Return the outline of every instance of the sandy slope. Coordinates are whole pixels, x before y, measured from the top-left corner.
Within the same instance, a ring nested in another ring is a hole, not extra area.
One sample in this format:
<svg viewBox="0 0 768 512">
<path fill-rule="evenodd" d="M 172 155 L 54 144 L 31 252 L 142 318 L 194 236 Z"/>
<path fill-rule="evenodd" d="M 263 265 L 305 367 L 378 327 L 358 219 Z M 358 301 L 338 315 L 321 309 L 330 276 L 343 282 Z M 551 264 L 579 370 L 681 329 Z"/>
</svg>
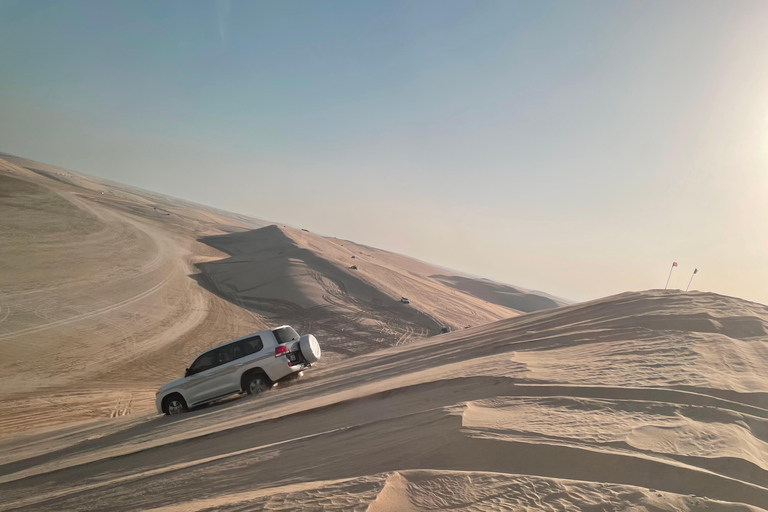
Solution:
<svg viewBox="0 0 768 512">
<path fill-rule="evenodd" d="M 155 384 L 168 378 L 198 352 L 220 339 L 216 331 L 247 333 L 262 325 L 261 319 L 203 290 L 187 276 L 195 271 L 192 263 L 202 257 L 215 257 L 218 253 L 195 241 L 195 235 L 221 228 L 247 229 L 236 220 L 219 217 L 215 213 L 153 200 L 64 171 L 32 171 L 0 160 L 0 214 L 3 218 L 0 248 L 0 359 L 5 369 L 0 374 L 0 432 L 96 417 L 113 416 L 150 408 Z"/>
<path fill-rule="evenodd" d="M 474 296 L 493 303 L 503 305 L 522 312 L 529 312 L 558 307 L 568 303 L 564 301 L 544 294 L 539 294 L 486 279 L 477 279 L 461 276 L 435 274 L 429 277 L 454 288 L 466 292 Z"/>
<path fill-rule="evenodd" d="M 295 509 L 376 510 L 765 510 L 768 505 L 768 307 L 714 294 L 649 291 L 535 313 L 368 354 L 312 371 L 293 385 L 275 388 L 263 397 L 235 399 L 176 418 L 138 415 L 0 441 L 0 510 L 291 510 Z"/>
<path fill-rule="evenodd" d="M 154 389 L 181 374 L 197 353 L 220 342 L 277 324 L 292 323 L 304 331 L 312 331 L 324 340 L 325 363 L 438 334 L 443 327 L 464 328 L 518 315 L 517 311 L 456 290 L 429 277 L 442 269 L 395 254 L 270 223 L 114 183 L 16 157 L 4 156 L 0 161 L 0 356 L 3 365 L 0 380 L 0 435 L 98 417 L 111 417 L 153 409 Z M 398 302 L 402 295 L 411 296 L 411 306 Z"/>
<path fill-rule="evenodd" d="M 258 230 L 201 238 L 202 242 L 230 255 L 229 258 L 198 264 L 201 271 L 200 282 L 215 293 L 268 318 L 277 317 L 304 332 L 312 332 L 326 340 L 332 362 L 348 356 L 365 353 L 394 344 L 400 345 L 419 338 L 439 334 L 442 328 L 457 329 L 483 324 L 516 315 L 515 311 L 465 293 L 460 293 L 428 277 L 435 267 L 383 251 L 374 250 L 348 241 L 322 237 L 286 226 L 272 225 Z M 410 298 L 410 304 L 400 303 L 402 295 Z"/>
</svg>

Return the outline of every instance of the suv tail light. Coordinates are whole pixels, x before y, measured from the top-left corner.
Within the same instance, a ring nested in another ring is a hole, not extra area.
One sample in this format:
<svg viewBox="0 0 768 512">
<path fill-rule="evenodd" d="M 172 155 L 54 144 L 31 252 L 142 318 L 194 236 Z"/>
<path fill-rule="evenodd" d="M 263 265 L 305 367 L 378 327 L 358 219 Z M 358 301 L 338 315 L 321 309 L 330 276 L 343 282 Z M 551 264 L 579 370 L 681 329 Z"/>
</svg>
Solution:
<svg viewBox="0 0 768 512">
<path fill-rule="evenodd" d="M 288 347 L 284 345 L 278 345 L 275 349 L 275 357 L 278 357 L 282 355 L 286 355 L 290 352 L 289 351 Z"/>
</svg>

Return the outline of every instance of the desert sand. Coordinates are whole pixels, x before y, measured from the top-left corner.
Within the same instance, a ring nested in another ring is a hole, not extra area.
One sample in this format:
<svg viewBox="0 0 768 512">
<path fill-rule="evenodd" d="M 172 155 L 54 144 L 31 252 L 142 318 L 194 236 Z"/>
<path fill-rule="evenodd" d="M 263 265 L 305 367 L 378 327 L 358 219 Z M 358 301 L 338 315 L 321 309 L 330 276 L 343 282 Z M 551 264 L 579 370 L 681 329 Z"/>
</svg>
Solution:
<svg viewBox="0 0 768 512">
<path fill-rule="evenodd" d="M 407 257 L 286 226 L 223 211 L 5 154 L 0 160 L 0 359 L 4 366 L 0 376 L 0 435 L 89 419 L 112 417 L 154 409 L 154 390 L 180 375 L 198 353 L 224 341 L 275 325 L 288 324 L 322 338 L 326 364 L 430 336 L 447 329 L 460 329 L 518 315 L 520 311 L 447 285 L 432 277 L 447 271 Z M 551 307 L 534 294 L 524 306 Z M 412 299 L 409 305 L 399 302 L 402 295 Z"/>
<path fill-rule="evenodd" d="M 511 286 L 487 282 L 391 253 L 138 190 L 21 159 L 6 157 L 0 164 L 1 252 L 0 297 L 0 510 L 86 510 L 227 511 L 274 510 L 526 510 L 727 511 L 768 510 L 768 306 L 711 293 L 650 290 L 521 314 L 532 305 L 560 300 Z M 317 335 L 328 357 L 298 380 L 280 384 L 260 397 L 234 397 L 177 417 L 160 416 L 152 409 L 155 387 L 180 374 L 197 352 L 227 339 L 286 321 Z M 403 294 L 412 300 L 410 307 L 398 302 Z"/>
<path fill-rule="evenodd" d="M 366 354 L 307 372 L 303 378 L 256 398 L 237 398 L 178 417 L 141 413 L 0 441 L 0 510 L 369 510 L 765 510 L 768 504 L 768 307 L 714 294 L 649 290 L 525 315 Z"/>
</svg>

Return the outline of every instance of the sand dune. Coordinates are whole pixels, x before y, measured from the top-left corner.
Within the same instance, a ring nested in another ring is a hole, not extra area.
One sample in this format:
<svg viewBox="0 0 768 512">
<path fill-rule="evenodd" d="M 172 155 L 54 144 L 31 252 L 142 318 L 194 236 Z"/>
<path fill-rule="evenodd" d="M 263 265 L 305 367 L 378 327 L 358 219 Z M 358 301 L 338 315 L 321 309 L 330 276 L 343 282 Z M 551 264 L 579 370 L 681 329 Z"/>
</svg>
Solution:
<svg viewBox="0 0 768 512">
<path fill-rule="evenodd" d="M 289 323 L 322 337 L 326 363 L 439 334 L 443 328 L 460 329 L 518 315 L 517 311 L 452 288 L 429 277 L 443 269 L 396 254 L 228 212 L 76 173 L 65 169 L 7 155 L 0 159 L 0 259 L 0 360 L 5 364 L 0 380 L 0 435 L 94 418 L 105 418 L 152 410 L 155 388 L 180 375 L 198 352 L 224 341 L 277 324 Z M 403 294 L 411 298 L 410 306 L 398 302 Z"/>
<path fill-rule="evenodd" d="M 404 256 L 115 184 L 15 157 L 0 159 L 0 257 L 5 269 L 0 275 L 0 406 L 0 510 L 160 510 L 164 511 L 327 510 L 768 510 L 768 307 L 711 293 L 660 291 L 634 292 L 585 303 L 518 314 L 539 307 L 561 304 L 552 297 L 451 272 Z M 152 410 L 155 387 L 179 374 L 197 352 L 227 339 L 286 321 L 317 335 L 330 357 L 300 379 L 257 398 L 235 397 L 176 418 L 157 416 Z M 454 331 L 434 336 L 444 326 Z"/>
<path fill-rule="evenodd" d="M 447 287 L 400 265 L 382 251 L 373 251 L 348 241 L 326 238 L 285 226 L 272 225 L 258 230 L 201 238 L 202 242 L 230 255 L 229 258 L 197 264 L 202 271 L 199 280 L 206 288 L 235 303 L 268 318 L 276 318 L 295 326 L 303 332 L 312 332 L 326 340 L 333 361 L 345 356 L 361 354 L 396 344 L 404 344 L 415 339 L 439 334 L 444 327 L 453 330 L 486 323 L 516 315 L 514 311 L 463 293 L 459 294 Z M 402 295 L 410 298 L 410 305 L 399 302 Z"/>
<path fill-rule="evenodd" d="M 179 371 L 195 353 L 221 340 L 215 331 L 246 333 L 261 325 L 258 317 L 205 292 L 190 278 L 196 259 L 217 256 L 216 251 L 195 241 L 195 234 L 212 232 L 223 226 L 242 230 L 248 227 L 207 211 L 175 206 L 172 201 L 160 202 L 61 169 L 32 170 L 0 160 L 0 213 L 4 220 L 0 236 L 0 259 L 4 266 L 0 278 L 0 358 L 5 366 L 0 378 L 0 433 L 95 417 L 107 417 L 151 408 L 154 385 Z"/>
<path fill-rule="evenodd" d="M 294 384 L 253 399 L 234 399 L 178 418 L 138 415 L 0 441 L 0 510 L 167 510 L 444 510 L 765 510 L 768 505 L 768 405 L 766 389 L 768 307 L 714 294 L 649 291 L 533 313 L 352 358 L 313 371 Z M 712 358 L 719 346 L 722 358 Z"/>
<path fill-rule="evenodd" d="M 567 302 L 553 297 L 535 293 L 522 289 L 485 279 L 476 279 L 460 276 L 449 276 L 437 274 L 430 277 L 447 285 L 492 303 L 503 305 L 522 312 L 529 312 L 558 307 L 567 304 Z"/>
</svg>

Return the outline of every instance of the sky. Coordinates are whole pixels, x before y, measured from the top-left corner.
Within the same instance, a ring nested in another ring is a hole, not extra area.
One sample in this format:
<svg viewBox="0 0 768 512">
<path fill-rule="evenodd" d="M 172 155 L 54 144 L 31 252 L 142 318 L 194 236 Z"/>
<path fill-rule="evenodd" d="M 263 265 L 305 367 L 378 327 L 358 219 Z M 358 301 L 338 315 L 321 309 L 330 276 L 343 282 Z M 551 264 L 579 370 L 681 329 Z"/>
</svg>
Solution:
<svg viewBox="0 0 768 512">
<path fill-rule="evenodd" d="M 285 1 L 94 1 L 0 0 L 0 151 L 214 206 L 409 255 L 435 264 L 580 301 L 632 290 L 663 288 L 672 262 L 678 261 L 669 285 L 684 290 L 694 268 L 700 269 L 691 287 L 768 303 L 768 2 L 739 0 L 654 2 L 610 1 Z"/>
</svg>

